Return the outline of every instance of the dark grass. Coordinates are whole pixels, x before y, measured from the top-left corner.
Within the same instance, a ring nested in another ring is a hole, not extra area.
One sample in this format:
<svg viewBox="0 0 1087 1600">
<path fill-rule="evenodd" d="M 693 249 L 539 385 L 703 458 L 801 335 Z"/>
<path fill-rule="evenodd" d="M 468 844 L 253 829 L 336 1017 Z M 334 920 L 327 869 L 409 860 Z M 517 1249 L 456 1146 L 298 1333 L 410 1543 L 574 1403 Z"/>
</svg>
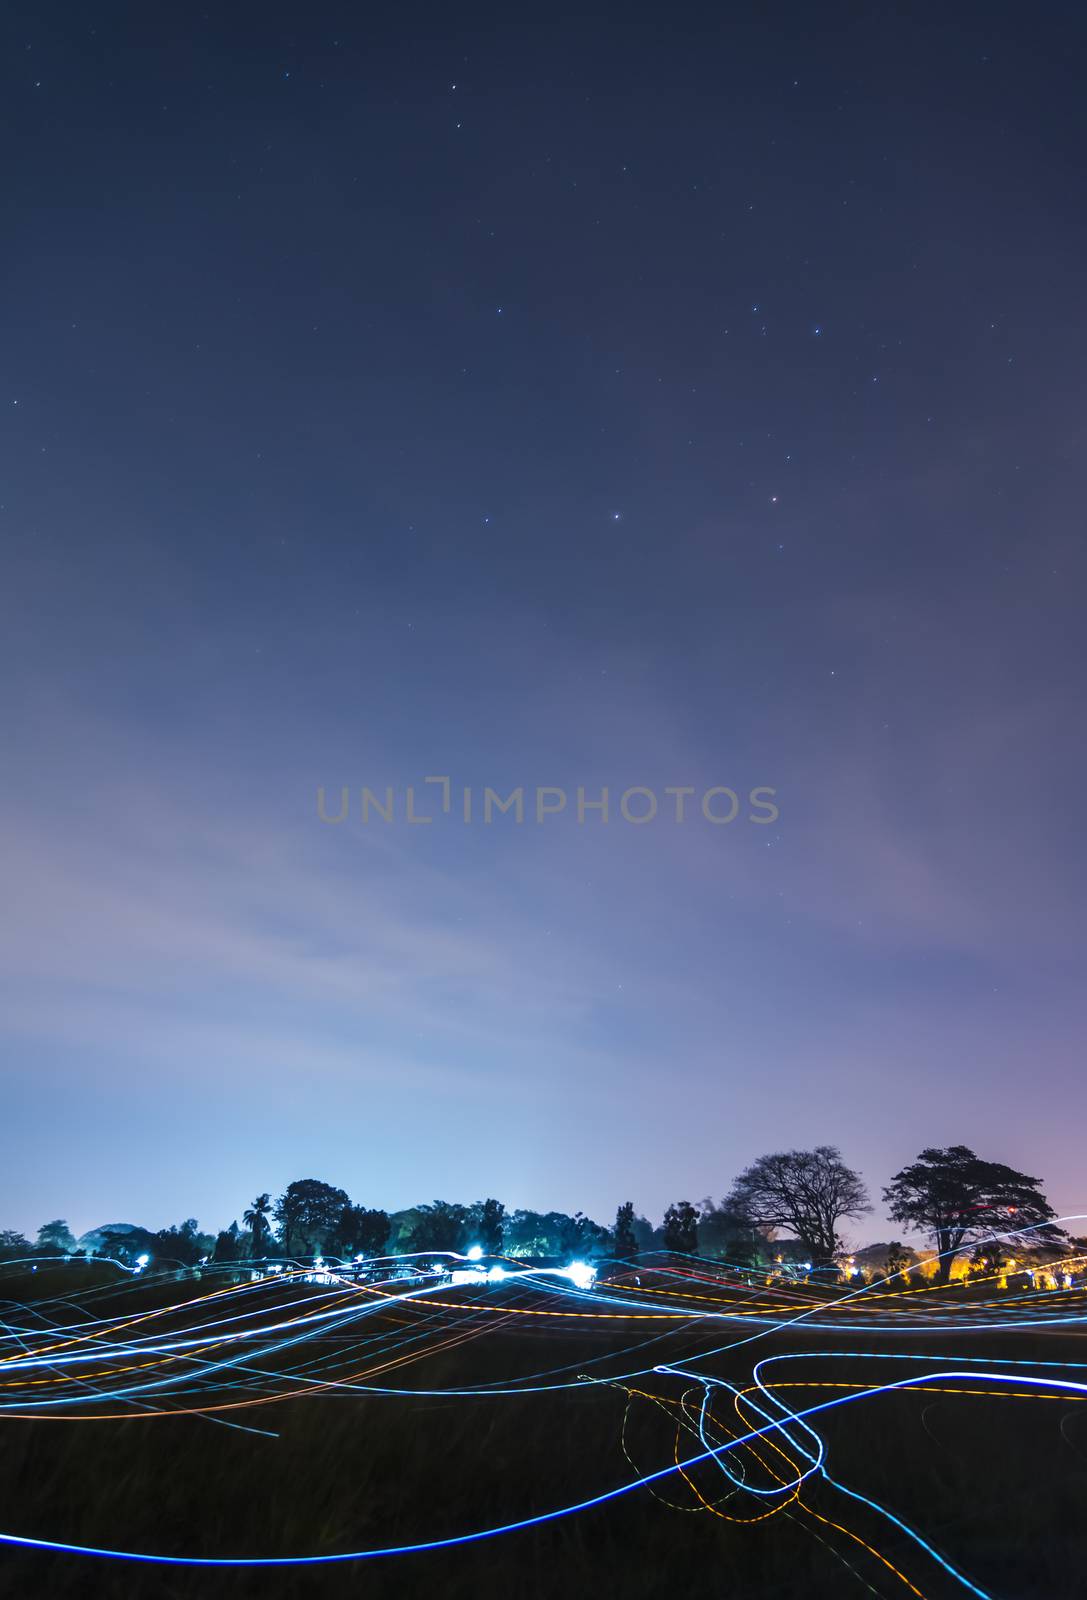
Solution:
<svg viewBox="0 0 1087 1600">
<path fill-rule="evenodd" d="M 0 1527 L 20 1534 L 168 1553 L 227 1555 L 322 1553 L 447 1536 L 542 1512 L 631 1480 L 620 1438 L 628 1397 L 618 1388 L 582 1385 L 558 1394 L 449 1399 L 319 1396 L 256 1408 L 239 1419 L 276 1432 L 262 1438 L 197 1417 L 94 1423 L 3 1420 L 0 1429 Z M 856 1541 L 794 1510 L 756 1525 L 735 1525 L 705 1511 L 668 1509 L 643 1488 L 599 1509 L 538 1528 L 447 1551 L 311 1568 L 229 1572 L 140 1566 L 22 1551 L 0 1552 L 0 1594 L 21 1597 L 176 1597 L 181 1600 L 347 1596 L 514 1596 L 519 1600 L 588 1595 L 641 1597 L 904 1595 L 911 1592 Z M 834 1475 L 909 1520 L 981 1586 L 998 1597 L 1073 1596 L 1087 1592 L 1087 1405 L 898 1394 L 825 1416 L 820 1422 Z M 390 1381 L 436 1388 L 608 1357 L 626 1341 L 612 1332 L 539 1323 L 493 1333 L 415 1364 Z M 892 1527 L 820 1485 L 811 1487 L 805 1503 L 879 1547 L 928 1597 L 966 1593 Z M 672 1460 L 673 1428 L 651 1405 L 636 1401 L 627 1416 L 627 1442 L 640 1468 L 653 1471 Z M 1026 1334 L 972 1339 L 959 1352 L 1012 1358 L 1074 1359 L 1075 1340 Z M 652 1359 L 693 1353 L 707 1342 L 687 1334 L 649 1352 Z M 742 1382 L 750 1371 L 751 1349 L 717 1361 L 716 1370 Z M 658 1487 L 659 1495 L 690 1508 L 697 1500 L 673 1477 Z M 837 1363 L 833 1377 L 872 1379 L 870 1366 Z M 694 1475 L 707 1498 L 721 1492 L 715 1468 Z M 843 1347 L 808 1331 L 789 1348 Z M 146 1300 L 180 1293 L 175 1285 L 141 1291 Z M 829 1373 L 814 1362 L 789 1376 Z M 753 1507 L 746 1497 L 729 1508 L 749 1517 Z M 677 1395 L 680 1383 L 663 1379 L 661 1389 Z M 902 1345 L 935 1350 L 936 1339 Z M 787 1347 L 768 1339 L 758 1353 Z"/>
</svg>

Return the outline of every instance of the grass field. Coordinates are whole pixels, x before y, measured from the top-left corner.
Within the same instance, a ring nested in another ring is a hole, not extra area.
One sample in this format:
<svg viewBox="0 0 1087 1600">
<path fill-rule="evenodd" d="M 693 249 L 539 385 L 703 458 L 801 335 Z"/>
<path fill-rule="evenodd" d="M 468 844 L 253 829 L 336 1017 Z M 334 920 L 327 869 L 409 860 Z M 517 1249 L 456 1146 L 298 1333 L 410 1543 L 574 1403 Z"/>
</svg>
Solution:
<svg viewBox="0 0 1087 1600">
<path fill-rule="evenodd" d="M 15 1596 L 280 1597 L 285 1596 L 633 1596 L 1072 1596 L 1086 1591 L 1087 1409 L 1070 1383 L 1082 1381 L 1078 1294 L 1002 1298 L 987 1290 L 840 1299 L 840 1292 L 743 1286 L 700 1267 L 684 1274 L 662 1269 L 582 1295 L 559 1283 L 517 1281 L 484 1290 L 442 1287 L 410 1299 L 343 1284 L 106 1281 L 91 1268 L 7 1276 L 0 1469 L 3 1532 L 46 1541 L 189 1558 L 316 1556 L 458 1539 L 634 1486 L 600 1505 L 450 1548 L 306 1567 L 221 1569 L 150 1564 L 9 1546 L 0 1552 L 0 1593 Z M 767 1433 L 764 1420 L 843 1399 L 848 1402 Z M 909 1377 L 910 1388 L 852 1397 Z"/>
</svg>

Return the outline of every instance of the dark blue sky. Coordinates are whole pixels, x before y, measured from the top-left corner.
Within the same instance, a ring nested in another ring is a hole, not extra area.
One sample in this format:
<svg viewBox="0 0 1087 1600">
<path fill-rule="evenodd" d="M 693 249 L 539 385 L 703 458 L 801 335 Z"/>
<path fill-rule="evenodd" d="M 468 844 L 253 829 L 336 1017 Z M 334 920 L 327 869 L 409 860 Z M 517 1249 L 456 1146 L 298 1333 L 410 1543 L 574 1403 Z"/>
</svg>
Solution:
<svg viewBox="0 0 1087 1600">
<path fill-rule="evenodd" d="M 1075 8 L 703 7 L 512 17 L 505 8 L 224 7 L 10 7 L 3 22 L 2 642 L 5 1082 L 0 1224 L 230 1221 L 255 1192 L 312 1173 L 390 1209 L 437 1195 L 596 1212 L 719 1193 L 764 1149 L 837 1142 L 875 1190 L 924 1144 L 962 1141 L 1043 1176 L 1059 1209 L 1081 1209 L 1083 824 L 1084 25 Z M 439 773 L 476 796 L 475 820 L 404 821 L 405 790 Z M 707 823 L 697 798 L 711 785 L 776 790 L 777 822 Z M 529 791 L 529 817 L 480 822 L 483 786 Z M 651 787 L 662 812 L 642 827 L 614 815 L 627 787 Z M 396 789 L 397 819 L 359 821 L 361 785 Z M 577 786 L 611 790 L 612 820 L 576 822 Z M 348 822 L 321 824 L 315 795 L 353 791 Z M 534 822 L 535 786 L 564 787 L 567 812 Z M 665 788 L 696 789 L 682 825 Z"/>
</svg>

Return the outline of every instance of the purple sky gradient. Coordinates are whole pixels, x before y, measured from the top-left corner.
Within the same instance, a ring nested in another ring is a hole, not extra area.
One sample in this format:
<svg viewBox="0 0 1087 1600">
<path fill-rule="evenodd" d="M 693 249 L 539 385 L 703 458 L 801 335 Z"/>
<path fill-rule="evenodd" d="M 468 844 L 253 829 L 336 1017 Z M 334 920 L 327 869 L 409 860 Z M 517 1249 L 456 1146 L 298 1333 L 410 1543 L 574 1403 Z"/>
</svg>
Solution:
<svg viewBox="0 0 1087 1600">
<path fill-rule="evenodd" d="M 255 33 L 235 17 L 196 20 L 183 43 L 124 6 L 92 41 L 74 26 L 32 27 L 37 76 L 10 86 L 26 152 L 13 192 L 22 250 L 8 274 L 0 611 L 2 961 L 0 1225 L 32 1231 L 45 1219 L 225 1225 L 260 1191 L 316 1175 L 390 1210 L 437 1196 L 611 1215 L 626 1198 L 654 1219 L 677 1197 L 721 1196 L 744 1164 L 767 1150 L 834 1142 L 863 1173 L 878 1204 L 854 1239 L 889 1237 L 878 1191 L 923 1145 L 962 1142 L 1040 1176 L 1059 1211 L 1086 1210 L 1083 939 L 1083 234 L 1075 194 L 1074 98 L 1059 49 L 999 6 L 975 27 L 948 23 L 937 54 L 921 22 L 888 16 L 824 35 L 754 17 L 739 38 L 705 18 L 661 42 L 560 16 L 538 33 L 530 71 L 516 26 L 447 21 L 421 39 L 365 29 L 349 10 L 282 46 L 271 7 Z M 774 826 L 574 821 L 320 823 L 316 788 L 397 789 L 441 772 L 472 789 L 600 786 L 772 786 L 782 813 Z M 896 93 L 864 92 L 878 61 Z"/>
</svg>

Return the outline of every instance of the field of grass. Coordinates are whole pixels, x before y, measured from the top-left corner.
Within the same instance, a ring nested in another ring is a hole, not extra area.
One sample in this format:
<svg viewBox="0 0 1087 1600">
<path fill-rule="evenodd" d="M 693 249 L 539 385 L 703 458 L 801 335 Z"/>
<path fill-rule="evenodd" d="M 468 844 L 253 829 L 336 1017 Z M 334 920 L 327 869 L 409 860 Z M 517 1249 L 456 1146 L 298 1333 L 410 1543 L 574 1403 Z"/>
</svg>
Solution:
<svg viewBox="0 0 1087 1600">
<path fill-rule="evenodd" d="M 1067 1382 L 1080 1381 L 1079 1296 L 879 1296 L 836 1305 L 833 1292 L 745 1288 L 707 1274 L 661 1271 L 586 1295 L 538 1281 L 389 1300 L 350 1285 L 218 1284 L 94 1283 L 94 1269 L 68 1269 L 0 1282 L 8 1325 L 0 1433 L 0 1530 L 45 1541 L 192 1558 L 318 1556 L 439 1541 L 498 1528 L 634 1485 L 601 1505 L 449 1548 L 320 1566 L 217 1568 L 153 1565 L 12 1546 L 0 1550 L 2 1595 L 196 1598 L 375 1596 L 620 1596 L 1072 1596 L 1086 1591 L 1087 1407 Z M 847 1399 L 799 1424 L 734 1444 L 764 1424 L 767 1389 L 792 1412 Z M 853 1401 L 855 1393 L 907 1377 L 912 1387 Z M 678 1472 L 710 1444 L 726 1452 Z"/>
</svg>

